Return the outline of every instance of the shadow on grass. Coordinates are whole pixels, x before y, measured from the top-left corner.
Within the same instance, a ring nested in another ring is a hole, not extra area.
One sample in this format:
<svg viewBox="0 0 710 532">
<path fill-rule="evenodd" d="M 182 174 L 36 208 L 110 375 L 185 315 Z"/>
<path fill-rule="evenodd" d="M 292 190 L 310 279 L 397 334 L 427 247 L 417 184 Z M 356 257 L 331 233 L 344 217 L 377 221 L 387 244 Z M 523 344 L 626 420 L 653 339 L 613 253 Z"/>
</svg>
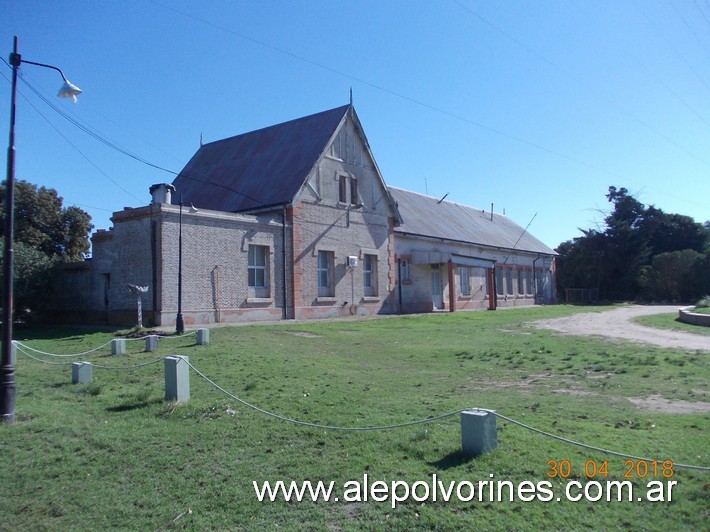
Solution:
<svg viewBox="0 0 710 532">
<path fill-rule="evenodd" d="M 113 413 L 124 412 L 150 407 L 152 405 L 158 404 L 163 402 L 163 399 L 155 399 L 150 401 L 137 402 L 127 403 L 120 405 L 109 407 L 106 410 Z"/>
<path fill-rule="evenodd" d="M 448 454 L 436 461 L 432 462 L 428 462 L 428 464 L 440 470 L 446 470 L 466 464 L 474 458 L 466 454 L 461 449 Z"/>
<path fill-rule="evenodd" d="M 18 324 L 14 328 L 17 332 L 22 334 L 24 340 L 54 340 L 79 341 L 84 338 L 87 334 L 119 331 L 121 329 L 116 326 L 89 325 L 85 326 L 75 325 L 68 326 L 56 325 L 32 324 Z"/>
</svg>

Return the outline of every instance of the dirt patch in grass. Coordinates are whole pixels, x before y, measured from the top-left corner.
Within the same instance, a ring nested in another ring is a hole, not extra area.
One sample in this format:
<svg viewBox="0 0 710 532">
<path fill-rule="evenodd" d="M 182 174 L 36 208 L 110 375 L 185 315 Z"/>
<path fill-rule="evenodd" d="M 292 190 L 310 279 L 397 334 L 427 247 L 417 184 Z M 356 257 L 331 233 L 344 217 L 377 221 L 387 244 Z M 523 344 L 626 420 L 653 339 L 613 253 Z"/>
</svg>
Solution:
<svg viewBox="0 0 710 532">
<path fill-rule="evenodd" d="M 308 338 L 319 338 L 323 336 L 312 333 L 304 331 L 287 331 L 288 333 L 296 336 Z"/>
<path fill-rule="evenodd" d="M 587 391 L 575 389 L 556 389 L 551 391 L 554 393 L 565 394 L 582 397 L 587 396 L 599 395 L 598 393 L 594 392 Z"/>
<path fill-rule="evenodd" d="M 678 413 L 682 414 L 701 413 L 706 413 L 710 412 L 710 403 L 704 402 L 693 402 L 681 400 L 670 400 L 658 395 L 652 395 L 644 398 L 632 397 L 627 399 L 640 408 L 662 413 Z"/>
<path fill-rule="evenodd" d="M 520 335 L 531 335 L 531 333 L 518 330 L 508 329 L 499 329 L 499 332 L 507 334 Z"/>
<path fill-rule="evenodd" d="M 539 374 L 530 374 L 525 378 L 517 381 L 503 380 L 474 379 L 475 387 L 480 390 L 485 391 L 505 389 L 513 388 L 518 389 L 521 394 L 528 395 L 532 393 L 532 388 L 538 386 L 546 388 L 550 387 L 550 382 L 554 382 L 554 386 L 565 385 L 573 386 L 573 379 L 563 377 L 557 374 L 547 373 L 541 373 Z M 552 391 L 561 392 L 574 393 L 574 390 L 570 389 L 565 390 L 561 389 Z"/>
<path fill-rule="evenodd" d="M 630 321 L 639 316 L 668 313 L 678 310 L 676 306 L 644 306 L 634 305 L 603 312 L 574 314 L 574 315 L 531 322 L 534 327 L 552 329 L 567 335 L 595 335 L 641 343 L 647 343 L 666 348 L 675 348 L 706 351 L 710 351 L 710 342 L 704 337 L 685 332 L 659 329 L 636 324 Z"/>
</svg>

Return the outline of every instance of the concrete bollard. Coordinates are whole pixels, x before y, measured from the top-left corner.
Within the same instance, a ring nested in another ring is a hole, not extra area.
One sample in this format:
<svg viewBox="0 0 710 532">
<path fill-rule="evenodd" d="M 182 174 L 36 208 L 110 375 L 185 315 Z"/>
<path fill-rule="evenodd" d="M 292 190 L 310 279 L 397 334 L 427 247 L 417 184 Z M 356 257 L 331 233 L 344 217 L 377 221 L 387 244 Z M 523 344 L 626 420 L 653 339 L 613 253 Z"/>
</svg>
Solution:
<svg viewBox="0 0 710 532">
<path fill-rule="evenodd" d="M 145 337 L 146 343 L 145 352 L 152 352 L 158 350 L 159 336 L 155 335 L 149 335 Z"/>
<path fill-rule="evenodd" d="M 494 451 L 497 447 L 497 433 L 496 414 L 489 412 L 473 410 L 471 411 L 461 411 L 461 425 L 462 447 L 464 453 L 471 456 L 478 456 L 486 452 Z"/>
<path fill-rule="evenodd" d="M 111 342 L 111 354 L 116 355 L 125 354 L 126 348 L 126 343 L 125 339 L 113 339 Z"/>
<path fill-rule="evenodd" d="M 209 344 L 209 329 L 203 328 L 201 328 L 196 330 L 196 336 L 197 340 L 196 341 L 197 345 L 205 345 Z"/>
<path fill-rule="evenodd" d="M 187 356 L 172 355 L 164 358 L 165 378 L 165 399 L 169 401 L 188 402 L 190 398 L 189 367 L 188 364 L 189 360 Z"/>
<path fill-rule="evenodd" d="M 88 362 L 73 362 L 72 365 L 72 384 L 84 384 L 92 382 L 92 363 Z"/>
</svg>

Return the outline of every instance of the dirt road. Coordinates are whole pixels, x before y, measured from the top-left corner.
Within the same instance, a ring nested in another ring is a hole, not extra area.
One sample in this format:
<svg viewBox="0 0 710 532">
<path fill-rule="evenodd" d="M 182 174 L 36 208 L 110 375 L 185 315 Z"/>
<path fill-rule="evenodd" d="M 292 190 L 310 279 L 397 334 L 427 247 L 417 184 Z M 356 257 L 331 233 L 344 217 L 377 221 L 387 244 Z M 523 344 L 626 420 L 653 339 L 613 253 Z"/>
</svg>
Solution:
<svg viewBox="0 0 710 532">
<path fill-rule="evenodd" d="M 691 333 L 643 326 L 631 321 L 635 317 L 645 315 L 677 312 L 679 306 L 644 306 L 634 305 L 608 311 L 577 314 L 567 317 L 535 321 L 532 325 L 542 328 L 552 329 L 568 335 L 597 335 L 655 345 L 660 347 L 710 351 L 710 337 Z"/>
</svg>

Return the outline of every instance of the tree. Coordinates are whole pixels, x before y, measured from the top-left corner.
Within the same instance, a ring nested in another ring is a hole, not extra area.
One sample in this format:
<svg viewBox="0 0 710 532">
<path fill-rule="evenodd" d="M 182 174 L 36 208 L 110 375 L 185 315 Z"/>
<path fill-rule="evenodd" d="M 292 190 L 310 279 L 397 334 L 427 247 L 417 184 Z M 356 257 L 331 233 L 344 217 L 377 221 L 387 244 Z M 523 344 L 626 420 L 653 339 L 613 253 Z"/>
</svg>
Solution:
<svg viewBox="0 0 710 532">
<path fill-rule="evenodd" d="M 55 190 L 37 186 L 21 179 L 14 187 L 14 241 L 24 244 L 43 253 L 51 259 L 57 257 L 64 262 L 82 260 L 90 248 L 89 235 L 93 227 L 90 215 L 78 207 L 71 206 L 67 208 L 62 207 L 63 200 Z M 0 236 L 5 237 L 5 207 L 6 185 L 4 181 L 0 187 Z"/>
<path fill-rule="evenodd" d="M 59 263 L 83 260 L 90 248 L 89 235 L 93 227 L 90 215 L 78 207 L 63 208 L 63 200 L 54 189 L 34 185 L 26 181 L 18 181 L 14 188 L 14 233 L 13 237 L 14 263 L 14 307 L 16 311 L 41 308 L 50 295 Z M 4 249 L 6 185 L 4 181 L 0 187 L 0 236 Z M 0 265 L 4 255 L 0 256 Z"/>
<path fill-rule="evenodd" d="M 16 315 L 32 310 L 40 309 L 50 297 L 59 261 L 57 258 L 51 259 L 42 252 L 23 243 L 18 242 L 13 245 L 14 284 L 13 289 L 13 305 Z M 0 257 L 0 268 L 3 264 L 4 253 Z M 0 252 L 4 251 L 4 240 L 0 247 Z M 4 286 L 0 286 L 0 294 L 4 293 Z"/>
<path fill-rule="evenodd" d="M 605 219 L 607 227 L 604 233 L 605 237 L 604 262 L 601 266 L 604 283 L 599 287 L 601 296 L 610 299 L 633 299 L 639 291 L 638 275 L 640 268 L 647 263 L 650 252 L 646 240 L 638 238 L 638 229 L 643 220 L 644 212 L 644 205 L 628 193 L 628 189 L 610 186 L 607 198 L 614 206 L 613 210 Z"/>
<path fill-rule="evenodd" d="M 710 235 L 710 228 L 696 222 L 690 217 L 678 214 L 666 214 L 660 209 L 650 205 L 646 210 L 638 225 L 639 234 L 647 243 L 653 256 L 663 253 L 690 249 L 702 253 L 708 243 L 708 235 Z"/>
<path fill-rule="evenodd" d="M 644 296 L 654 299 L 677 299 L 688 301 L 701 296 L 710 288 L 710 257 L 710 222 L 696 223 L 692 218 L 678 214 L 668 214 L 653 206 L 646 207 L 625 189 L 610 186 L 606 197 L 614 208 L 604 217 L 605 230 L 581 230 L 584 236 L 563 243 L 556 249 L 559 254 L 557 276 L 559 293 L 564 293 L 565 288 L 598 288 L 601 297 L 612 300 L 629 300 Z"/>
</svg>

